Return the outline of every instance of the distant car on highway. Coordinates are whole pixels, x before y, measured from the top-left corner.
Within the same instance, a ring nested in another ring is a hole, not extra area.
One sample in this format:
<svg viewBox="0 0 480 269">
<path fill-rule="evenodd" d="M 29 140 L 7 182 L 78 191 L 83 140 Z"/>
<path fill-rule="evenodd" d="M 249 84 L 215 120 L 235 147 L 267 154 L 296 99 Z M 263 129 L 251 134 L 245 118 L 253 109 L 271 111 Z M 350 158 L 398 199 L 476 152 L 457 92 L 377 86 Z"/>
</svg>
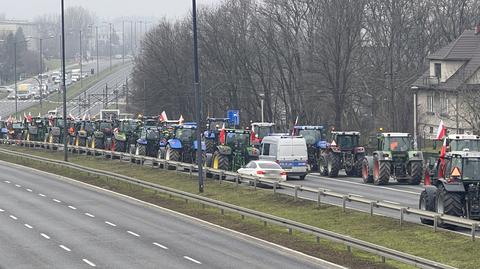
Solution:
<svg viewBox="0 0 480 269">
<path fill-rule="evenodd" d="M 0 86 L 0 91 L 2 91 L 13 92 L 14 90 L 14 89 L 7 86 Z"/>
<path fill-rule="evenodd" d="M 31 99 L 36 91 L 34 86 L 31 84 L 19 84 L 17 88 L 17 99 L 22 100 L 26 100 Z"/>
<path fill-rule="evenodd" d="M 11 92 L 7 97 L 8 100 L 14 100 L 15 98 L 15 92 Z"/>
<path fill-rule="evenodd" d="M 121 59 L 124 57 L 120 54 L 116 54 L 114 57 L 116 58 L 114 59 Z"/>
<path fill-rule="evenodd" d="M 38 79 L 43 79 L 41 80 L 47 81 L 49 79 L 49 75 L 47 74 L 39 74 L 38 77 Z"/>
<path fill-rule="evenodd" d="M 251 161 L 246 165 L 241 168 L 237 171 L 240 174 L 254 176 L 267 179 L 276 180 L 279 182 L 287 181 L 287 174 L 285 170 L 278 164 L 276 162 L 270 161 L 254 160 L 256 161 Z"/>
</svg>

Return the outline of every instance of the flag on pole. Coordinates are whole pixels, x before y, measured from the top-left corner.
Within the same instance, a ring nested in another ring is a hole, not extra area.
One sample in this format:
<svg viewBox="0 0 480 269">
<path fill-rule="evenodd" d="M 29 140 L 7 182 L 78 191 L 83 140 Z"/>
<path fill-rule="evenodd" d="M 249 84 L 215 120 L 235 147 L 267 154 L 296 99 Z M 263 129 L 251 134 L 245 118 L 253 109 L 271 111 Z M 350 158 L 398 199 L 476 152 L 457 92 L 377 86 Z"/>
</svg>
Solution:
<svg viewBox="0 0 480 269">
<path fill-rule="evenodd" d="M 220 144 L 223 144 L 221 145 L 225 144 L 225 123 L 223 123 L 222 127 L 219 134 L 219 138 Z"/>
<path fill-rule="evenodd" d="M 184 121 L 183 115 L 181 115 L 178 121 L 179 121 L 179 124 L 182 125 Z"/>
<path fill-rule="evenodd" d="M 443 120 L 441 120 L 439 125 L 437 131 L 436 139 L 438 140 L 442 140 L 442 139 L 446 134 L 446 128 L 443 122 Z"/>
<path fill-rule="evenodd" d="M 448 139 L 444 138 L 443 141 L 443 143 L 440 154 L 440 162 L 439 177 L 444 177 L 445 173 L 445 157 L 447 149 L 446 140 Z"/>
<path fill-rule="evenodd" d="M 292 137 L 294 134 L 294 129 L 296 128 L 294 128 L 298 123 L 299 117 L 297 116 L 293 126 L 292 129 L 292 134 L 291 132 Z"/>
<path fill-rule="evenodd" d="M 162 122 L 167 121 L 168 119 L 167 115 L 165 111 L 162 111 L 161 115 L 160 113 L 159 121 Z"/>
</svg>

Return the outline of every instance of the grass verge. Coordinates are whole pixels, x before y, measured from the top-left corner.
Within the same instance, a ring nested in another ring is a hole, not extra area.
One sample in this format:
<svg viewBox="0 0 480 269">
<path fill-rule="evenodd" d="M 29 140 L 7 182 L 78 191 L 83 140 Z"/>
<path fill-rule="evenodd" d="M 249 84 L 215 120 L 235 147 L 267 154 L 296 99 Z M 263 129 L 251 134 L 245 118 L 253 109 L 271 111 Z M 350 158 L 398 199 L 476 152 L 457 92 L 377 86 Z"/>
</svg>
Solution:
<svg viewBox="0 0 480 269">
<path fill-rule="evenodd" d="M 411 223 L 400 226 L 398 221 L 390 218 L 369 215 L 364 213 L 350 210 L 344 212 L 338 207 L 325 205 L 318 208 L 314 202 L 300 200 L 295 202 L 291 196 L 278 194 L 274 195 L 270 190 L 253 190 L 253 188 L 236 187 L 231 184 L 219 184 L 219 181 L 207 180 L 203 195 L 207 197 L 301 222 L 408 253 L 460 268 L 478 268 L 480 257 L 476 255 L 480 248 L 480 242 L 471 242 L 468 237 L 445 231 L 433 232 L 431 228 Z M 380 258 L 360 251 L 348 252 L 343 245 L 321 240 L 319 244 L 314 237 L 300 233 L 288 234 L 285 229 L 272 225 L 263 228 L 263 223 L 253 220 L 242 220 L 235 214 L 221 215 L 213 209 L 203 209 L 198 205 L 190 203 L 186 204 L 151 191 L 106 179 L 93 177 L 58 167 L 46 167 L 40 163 L 28 161 L 21 158 L 10 159 L 0 155 L 0 159 L 25 165 L 70 177 L 132 196 L 231 228 L 298 250 L 311 255 L 353 268 L 409 268 L 411 267 L 389 260 L 384 264 L 380 263 Z M 128 163 L 84 156 L 71 155 L 70 161 L 81 165 L 118 173 L 181 190 L 197 194 L 197 182 L 185 174 L 168 171 L 161 171 L 147 167 L 141 167 Z M 50 152 L 2 145 L 6 149 L 15 150 L 49 158 L 61 160 L 63 156 L 61 152 Z"/>
<path fill-rule="evenodd" d="M 80 83 L 78 82 L 70 86 L 67 86 L 67 101 L 96 84 L 99 81 L 116 72 L 124 66 L 121 64 L 117 64 L 110 69 L 106 69 L 102 71 L 96 76 L 90 76 L 83 80 L 83 89 Z M 61 101 L 63 97 L 62 93 L 51 93 L 43 103 L 42 107 L 41 109 L 39 104 L 36 104 L 23 110 L 19 112 L 21 116 L 24 112 L 28 114 L 36 115 L 40 113 L 41 115 L 45 114 L 50 110 L 52 110 L 59 106 Z"/>
</svg>

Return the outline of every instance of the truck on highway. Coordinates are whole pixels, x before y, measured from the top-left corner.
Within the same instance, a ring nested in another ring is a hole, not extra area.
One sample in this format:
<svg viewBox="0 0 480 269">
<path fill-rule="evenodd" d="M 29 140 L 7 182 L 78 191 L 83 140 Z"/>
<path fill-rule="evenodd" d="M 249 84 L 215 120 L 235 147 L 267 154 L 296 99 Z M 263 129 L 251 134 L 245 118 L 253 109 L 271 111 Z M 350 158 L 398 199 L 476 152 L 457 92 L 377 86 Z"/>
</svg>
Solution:
<svg viewBox="0 0 480 269">
<path fill-rule="evenodd" d="M 17 98 L 20 100 L 25 100 L 30 99 L 34 96 L 34 92 L 33 90 L 34 88 L 32 84 L 19 84 L 17 88 Z"/>
<path fill-rule="evenodd" d="M 80 80 L 82 78 L 81 75 L 81 70 L 79 69 L 75 69 L 71 70 L 71 78 L 72 82 L 76 82 Z"/>
</svg>

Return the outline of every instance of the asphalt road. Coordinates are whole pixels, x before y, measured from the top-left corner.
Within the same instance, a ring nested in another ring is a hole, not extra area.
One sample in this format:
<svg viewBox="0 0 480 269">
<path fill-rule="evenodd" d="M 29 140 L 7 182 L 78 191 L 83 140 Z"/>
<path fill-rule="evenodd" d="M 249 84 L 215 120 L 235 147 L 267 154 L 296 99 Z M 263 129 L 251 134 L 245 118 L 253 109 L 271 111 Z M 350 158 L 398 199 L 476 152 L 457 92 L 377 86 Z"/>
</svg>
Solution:
<svg viewBox="0 0 480 269">
<path fill-rule="evenodd" d="M 9 100 L 5 99 L 0 100 L 0 117 L 5 118 L 15 113 L 15 100 Z M 18 111 L 21 111 L 38 103 L 39 103 L 39 100 L 35 100 L 31 99 L 32 100 L 17 100 Z M 99 61 L 99 65 L 100 71 L 107 69 L 110 65 L 109 60 L 103 59 Z M 96 68 L 96 61 L 92 61 L 83 64 L 83 70 L 86 71 L 92 68 Z M 18 83 L 18 84 L 25 83 L 29 83 L 36 84 L 36 81 L 30 78 L 24 81 Z M 113 60 L 112 63 L 114 65 L 121 62 L 121 60 Z M 44 102 L 48 102 L 48 100 L 43 100 Z M 81 82 L 76 82 L 79 83 Z M 67 89 L 68 91 L 68 86 Z M 57 100 L 60 101 L 62 100 Z"/>
<path fill-rule="evenodd" d="M 2 162 L 0 166 L 0 239 L 0 268 L 88 268 L 93 267 L 110 268 L 326 268 L 325 265 L 320 265 L 300 256 L 256 240 L 245 239 L 231 232 L 152 206 L 148 206 L 136 201 L 52 176 L 39 172 L 8 165 Z"/>
</svg>

